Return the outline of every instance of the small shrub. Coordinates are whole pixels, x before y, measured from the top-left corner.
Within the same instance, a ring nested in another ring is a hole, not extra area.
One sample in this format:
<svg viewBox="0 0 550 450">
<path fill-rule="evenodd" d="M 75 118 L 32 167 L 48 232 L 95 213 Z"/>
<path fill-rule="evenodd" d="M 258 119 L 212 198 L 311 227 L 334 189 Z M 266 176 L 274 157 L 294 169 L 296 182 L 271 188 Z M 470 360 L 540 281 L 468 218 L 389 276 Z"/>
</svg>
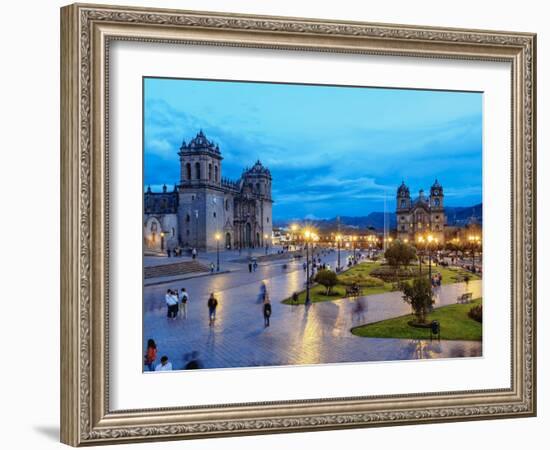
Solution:
<svg viewBox="0 0 550 450">
<path fill-rule="evenodd" d="M 415 271 L 410 267 L 405 267 L 398 270 L 390 266 L 383 265 L 371 271 L 371 276 L 381 279 L 386 282 L 396 281 L 409 279 L 415 276 Z"/>
<path fill-rule="evenodd" d="M 468 313 L 468 316 L 472 319 L 480 323 L 482 323 L 482 305 L 478 305 L 471 308 Z"/>
<path fill-rule="evenodd" d="M 338 281 L 342 284 L 348 286 L 355 284 L 361 287 L 384 287 L 384 282 L 380 279 L 371 276 L 364 273 L 356 273 L 348 274 L 344 273 L 338 277 Z"/>
<path fill-rule="evenodd" d="M 316 275 L 314 281 L 322 285 L 326 288 L 326 295 L 330 295 L 333 287 L 337 284 L 338 280 L 336 275 L 334 272 L 327 270 L 320 270 Z"/>
</svg>

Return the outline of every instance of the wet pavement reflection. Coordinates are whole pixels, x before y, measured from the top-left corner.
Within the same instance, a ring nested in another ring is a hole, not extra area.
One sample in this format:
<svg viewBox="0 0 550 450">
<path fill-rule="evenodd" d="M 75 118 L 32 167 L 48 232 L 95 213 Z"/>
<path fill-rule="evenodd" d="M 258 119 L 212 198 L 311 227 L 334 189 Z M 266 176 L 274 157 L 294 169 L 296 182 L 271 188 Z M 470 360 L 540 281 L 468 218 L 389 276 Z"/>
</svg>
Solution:
<svg viewBox="0 0 550 450">
<path fill-rule="evenodd" d="M 203 368 L 217 368 L 396 360 L 482 356 L 481 342 L 468 341 L 439 341 L 362 338 L 350 334 L 350 328 L 363 323 L 370 323 L 410 313 L 410 307 L 403 302 L 399 292 L 394 292 L 314 304 L 307 307 L 303 305 L 283 305 L 281 301 L 304 288 L 305 276 L 300 260 L 289 263 L 282 261 L 260 264 L 256 272 L 249 273 L 247 268 L 227 273 L 178 281 L 144 288 L 144 351 L 148 338 L 154 339 L 158 347 L 158 357 L 168 355 L 175 369 L 182 369 L 190 362 L 192 352 Z M 180 290 L 184 286 L 189 294 L 187 318 L 179 316 L 177 320 L 167 320 L 164 294 L 168 288 Z M 436 293 L 436 307 L 457 302 L 456 298 L 463 292 L 472 292 L 474 298 L 481 296 L 481 281 L 470 281 L 468 285 L 464 283 L 442 286 Z M 262 282 L 266 284 L 270 296 L 272 311 L 269 328 L 264 326 L 262 303 L 258 299 Z M 211 292 L 218 298 L 218 307 L 214 323 L 210 327 L 206 302 Z M 336 262 L 336 252 L 322 257 L 323 261 L 334 267 Z M 343 261 L 347 253 L 342 252 Z"/>
</svg>

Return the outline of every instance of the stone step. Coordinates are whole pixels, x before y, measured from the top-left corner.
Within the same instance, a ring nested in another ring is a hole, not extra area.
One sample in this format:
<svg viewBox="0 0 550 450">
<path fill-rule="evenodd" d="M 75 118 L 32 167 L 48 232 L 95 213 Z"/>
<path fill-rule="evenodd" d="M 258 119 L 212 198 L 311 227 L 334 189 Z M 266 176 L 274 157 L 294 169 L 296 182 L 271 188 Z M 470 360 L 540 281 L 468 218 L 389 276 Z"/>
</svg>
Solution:
<svg viewBox="0 0 550 450">
<path fill-rule="evenodd" d="M 196 261 L 185 261 L 183 262 L 173 263 L 169 264 L 145 267 L 144 270 L 144 279 L 181 275 L 200 272 L 207 272 L 209 271 L 208 267 Z"/>
</svg>

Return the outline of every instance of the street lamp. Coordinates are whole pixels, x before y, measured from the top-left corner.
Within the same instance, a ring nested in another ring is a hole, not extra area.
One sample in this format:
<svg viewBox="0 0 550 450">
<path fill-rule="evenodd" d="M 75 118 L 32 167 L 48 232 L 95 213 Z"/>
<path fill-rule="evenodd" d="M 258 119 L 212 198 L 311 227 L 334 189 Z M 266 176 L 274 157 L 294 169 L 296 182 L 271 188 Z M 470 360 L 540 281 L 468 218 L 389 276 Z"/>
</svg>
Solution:
<svg viewBox="0 0 550 450">
<path fill-rule="evenodd" d="M 306 294 L 305 305 L 309 305 L 311 301 L 310 298 L 310 283 L 309 260 L 309 240 L 311 236 L 311 231 L 307 229 L 306 229 L 304 233 L 304 237 L 306 246 Z"/>
<path fill-rule="evenodd" d="M 340 255 L 340 249 L 341 245 L 342 235 L 338 234 L 336 235 L 337 247 L 337 252 L 338 250 L 337 257 L 337 272 L 341 271 L 340 270 L 340 260 L 341 262 Z"/>
<path fill-rule="evenodd" d="M 291 227 L 291 232 L 292 230 L 291 237 L 291 241 L 292 241 L 294 246 L 294 250 L 296 250 L 296 241 L 295 243 L 296 236 L 296 232 L 298 229 L 298 225 L 296 224 L 292 224 Z"/>
<path fill-rule="evenodd" d="M 476 274 L 475 263 L 475 255 L 476 247 L 480 245 L 481 244 L 481 240 L 479 235 L 469 235 L 468 238 L 469 243 L 470 241 L 470 245 L 472 252 L 472 272 Z"/>
<path fill-rule="evenodd" d="M 219 246 L 221 238 L 221 234 L 220 233 L 216 233 L 215 236 L 217 247 L 216 245 L 217 251 L 217 272 L 221 271 L 220 270 L 220 257 Z"/>
<path fill-rule="evenodd" d="M 432 275 L 432 243 L 433 243 L 435 239 L 434 238 L 430 233 L 427 237 L 427 241 L 429 260 L 429 277 L 430 283 L 431 285 Z"/>
<path fill-rule="evenodd" d="M 265 249 L 265 253 L 267 256 L 268 252 L 268 244 L 269 246 L 268 241 L 269 243 L 268 239 L 268 235 L 266 234 L 264 234 Z"/>
<path fill-rule="evenodd" d="M 419 252 L 419 275 L 423 274 L 422 273 L 422 253 Z M 423 236 L 418 236 L 417 240 L 419 244 L 423 245 L 425 241 Z"/>
</svg>

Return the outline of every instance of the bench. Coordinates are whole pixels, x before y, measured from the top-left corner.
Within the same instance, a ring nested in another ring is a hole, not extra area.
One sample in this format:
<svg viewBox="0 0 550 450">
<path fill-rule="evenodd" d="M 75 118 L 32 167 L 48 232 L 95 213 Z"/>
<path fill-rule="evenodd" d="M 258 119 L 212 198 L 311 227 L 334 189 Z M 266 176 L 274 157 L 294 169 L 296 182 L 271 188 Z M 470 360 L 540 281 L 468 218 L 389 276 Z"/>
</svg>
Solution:
<svg viewBox="0 0 550 450">
<path fill-rule="evenodd" d="M 470 292 L 466 292 L 468 293 L 463 293 L 461 296 L 457 297 L 457 301 L 455 301 L 459 304 L 466 304 L 472 302 L 472 295 L 474 295 Z"/>
</svg>

